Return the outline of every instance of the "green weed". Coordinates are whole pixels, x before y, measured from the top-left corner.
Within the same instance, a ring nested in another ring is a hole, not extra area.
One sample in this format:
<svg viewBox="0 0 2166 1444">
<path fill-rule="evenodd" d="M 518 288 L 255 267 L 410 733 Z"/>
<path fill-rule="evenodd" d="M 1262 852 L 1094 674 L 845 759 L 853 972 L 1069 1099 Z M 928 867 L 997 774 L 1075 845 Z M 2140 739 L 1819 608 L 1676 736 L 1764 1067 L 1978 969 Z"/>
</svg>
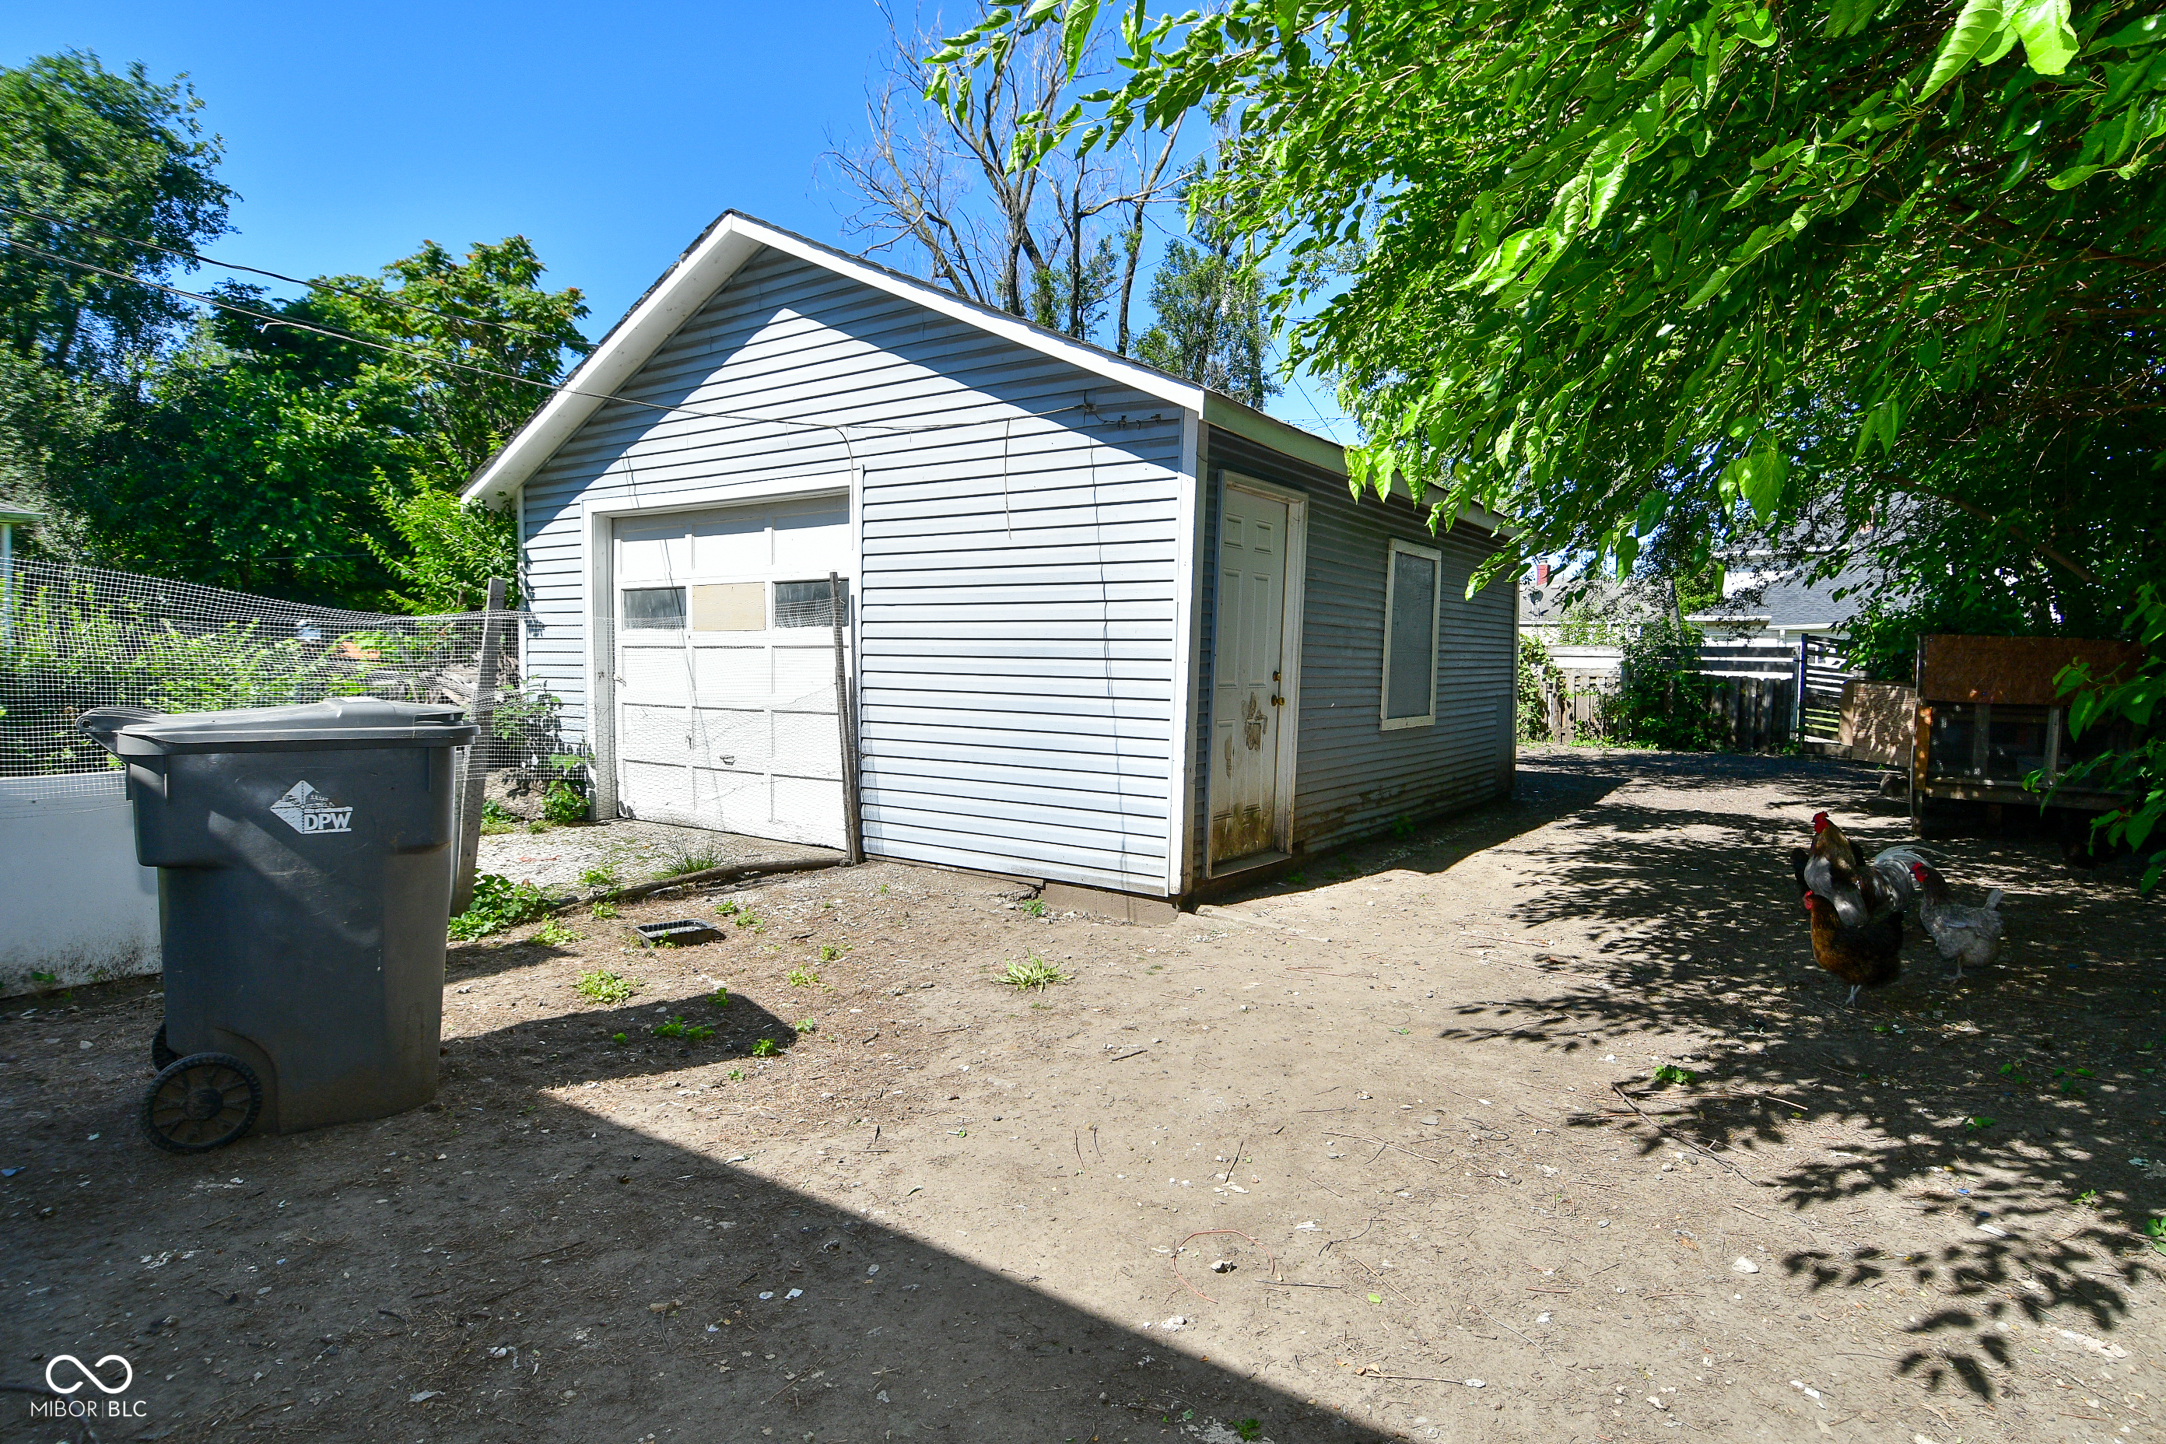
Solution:
<svg viewBox="0 0 2166 1444">
<path fill-rule="evenodd" d="M 733 1081 L 742 1081 L 745 1076 L 741 1069 L 732 1069 L 726 1074 L 727 1078 Z"/>
<path fill-rule="evenodd" d="M 726 986 L 718 985 L 706 1000 L 713 1006 L 719 1008 L 726 1008 L 730 1005 L 732 1000 Z"/>
<path fill-rule="evenodd" d="M 1994 1125 L 1996 1121 L 1994 1118 L 1985 1116 L 1974 1116 L 1967 1119 L 1965 1126 L 1967 1131 L 1981 1131 Z"/>
<path fill-rule="evenodd" d="M 2146 1220 L 2143 1230 L 2145 1236 L 2155 1250 L 2166 1255 L 2166 1216 L 2155 1216 Z"/>
<path fill-rule="evenodd" d="M 793 1030 L 800 1034 L 808 1034 L 816 1032 L 819 1024 L 813 1019 L 805 1019 L 793 1025 Z"/>
<path fill-rule="evenodd" d="M 654 875 L 658 878 L 670 878 L 713 869 L 725 865 L 727 860 L 722 854 L 711 849 L 702 849 L 683 853 L 665 862 Z"/>
<path fill-rule="evenodd" d="M 847 949 L 843 947 L 829 944 L 821 944 L 818 949 L 817 960 L 824 963 L 838 960 Z"/>
<path fill-rule="evenodd" d="M 452 940 L 469 941 L 516 927 L 548 911 L 551 903 L 538 887 L 530 883 L 514 883 L 504 876 L 491 873 L 477 876 L 471 902 L 467 911 L 449 920 L 446 931 Z"/>
<path fill-rule="evenodd" d="M 2096 1207 L 2101 1197 L 2100 1193 L 2096 1188 L 2085 1190 L 2076 1196 L 2074 1200 L 2075 1204 L 2080 1207 Z"/>
<path fill-rule="evenodd" d="M 1044 918 L 1047 914 L 1047 907 L 1041 898 L 1032 898 L 1024 904 L 1022 910 L 1034 918 Z"/>
<path fill-rule="evenodd" d="M 1069 975 L 1061 971 L 1058 966 L 1033 955 L 1020 962 L 1010 961 L 1003 975 L 998 981 L 1022 990 L 1041 989 L 1069 980 Z"/>
<path fill-rule="evenodd" d="M 1262 1426 L 1259 1420 L 1251 1418 L 1236 1421 L 1233 1427 L 1239 1439 L 1246 1441 L 1258 1440 L 1262 1434 Z"/>
<path fill-rule="evenodd" d="M 603 900 L 594 903 L 590 911 L 590 916 L 596 920 L 608 920 L 616 918 L 619 914 L 619 909 L 614 902 Z"/>
<path fill-rule="evenodd" d="M 583 870 L 579 876 L 580 885 L 588 889 L 601 890 L 614 889 L 620 885 L 620 879 L 614 867 L 607 864 L 596 864 Z"/>
<path fill-rule="evenodd" d="M 790 970 L 786 975 L 786 980 L 792 987 L 806 987 L 819 985 L 820 980 L 817 970 L 801 966 Z"/>
<path fill-rule="evenodd" d="M 1655 1082 L 1685 1085 L 1698 1082 L 1698 1075 L 1689 1070 L 1673 1065 L 1664 1065 L 1655 1070 L 1653 1077 Z"/>
<path fill-rule="evenodd" d="M 623 1045 L 627 1043 L 627 1034 L 621 1031 L 611 1035 L 611 1040 L 618 1045 Z"/>
<path fill-rule="evenodd" d="M 583 940 L 583 935 L 572 930 L 558 918 L 552 917 L 545 921 L 541 928 L 533 935 L 533 941 L 548 946 L 561 946 Z"/>
<path fill-rule="evenodd" d="M 575 983 L 575 990 L 591 1001 L 603 1004 L 617 1004 L 629 1000 L 641 985 L 637 982 L 605 969 L 596 969 L 580 976 Z"/>
<path fill-rule="evenodd" d="M 681 1017 L 673 1017 L 667 1022 L 654 1026 L 652 1030 L 657 1036 L 682 1039 L 689 1041 L 702 1041 L 714 1034 L 715 1028 L 710 1025 L 686 1024 Z"/>
<path fill-rule="evenodd" d="M 750 1051 L 752 1056 L 764 1058 L 775 1056 L 780 1052 L 773 1038 L 761 1038 L 755 1043 Z"/>
</svg>

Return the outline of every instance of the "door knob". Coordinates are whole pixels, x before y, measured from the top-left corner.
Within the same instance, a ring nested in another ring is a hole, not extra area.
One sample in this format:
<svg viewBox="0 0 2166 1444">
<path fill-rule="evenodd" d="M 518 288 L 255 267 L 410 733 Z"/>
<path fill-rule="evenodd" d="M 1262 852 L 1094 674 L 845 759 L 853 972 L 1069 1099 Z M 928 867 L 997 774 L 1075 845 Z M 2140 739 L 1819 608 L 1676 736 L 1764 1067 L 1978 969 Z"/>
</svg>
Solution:
<svg viewBox="0 0 2166 1444">
<path fill-rule="evenodd" d="M 1271 699 L 1271 704 L 1275 707 L 1283 706 L 1285 701 L 1284 697 L 1280 695 L 1274 695 Z"/>
</svg>

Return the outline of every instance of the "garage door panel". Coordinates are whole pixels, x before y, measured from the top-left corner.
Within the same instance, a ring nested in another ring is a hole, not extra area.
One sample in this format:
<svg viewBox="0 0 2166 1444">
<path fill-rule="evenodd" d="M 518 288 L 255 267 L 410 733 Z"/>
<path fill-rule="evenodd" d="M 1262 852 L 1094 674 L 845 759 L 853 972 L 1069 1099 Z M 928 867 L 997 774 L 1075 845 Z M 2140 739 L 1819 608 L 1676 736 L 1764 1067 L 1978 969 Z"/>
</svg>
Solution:
<svg viewBox="0 0 2166 1444">
<path fill-rule="evenodd" d="M 682 645 L 666 648 L 626 645 L 621 650 L 619 674 L 622 686 L 627 693 L 649 699 L 686 697 L 688 693 L 687 661 Z"/>
<path fill-rule="evenodd" d="M 771 648 L 763 646 L 738 646 L 716 647 L 695 645 L 693 669 L 700 697 L 750 701 L 773 695 Z"/>
</svg>

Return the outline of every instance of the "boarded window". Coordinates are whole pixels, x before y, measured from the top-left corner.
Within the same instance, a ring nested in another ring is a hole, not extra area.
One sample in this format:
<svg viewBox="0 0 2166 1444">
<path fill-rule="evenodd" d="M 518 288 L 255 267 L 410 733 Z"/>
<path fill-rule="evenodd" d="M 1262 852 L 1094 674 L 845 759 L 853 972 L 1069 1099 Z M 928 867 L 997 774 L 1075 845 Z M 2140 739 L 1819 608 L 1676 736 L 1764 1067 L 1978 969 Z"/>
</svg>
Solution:
<svg viewBox="0 0 2166 1444">
<path fill-rule="evenodd" d="M 765 585 L 757 582 L 695 585 L 692 589 L 692 621 L 694 630 L 731 632 L 764 631 L 767 625 Z"/>
<path fill-rule="evenodd" d="M 626 629 L 683 629 L 685 622 L 685 590 L 680 587 L 626 589 L 623 593 L 623 624 Z"/>
<path fill-rule="evenodd" d="M 775 583 L 775 628 L 832 628 L 834 621 L 830 580 L 821 579 L 813 581 L 780 581 Z M 844 623 L 849 621 L 849 583 L 845 579 L 839 583 Z"/>
<path fill-rule="evenodd" d="M 1390 729 L 1433 724 L 1438 642 L 1437 634 L 1441 580 L 1441 553 L 1394 539 L 1389 545 L 1382 689 L 1382 727 Z"/>
</svg>

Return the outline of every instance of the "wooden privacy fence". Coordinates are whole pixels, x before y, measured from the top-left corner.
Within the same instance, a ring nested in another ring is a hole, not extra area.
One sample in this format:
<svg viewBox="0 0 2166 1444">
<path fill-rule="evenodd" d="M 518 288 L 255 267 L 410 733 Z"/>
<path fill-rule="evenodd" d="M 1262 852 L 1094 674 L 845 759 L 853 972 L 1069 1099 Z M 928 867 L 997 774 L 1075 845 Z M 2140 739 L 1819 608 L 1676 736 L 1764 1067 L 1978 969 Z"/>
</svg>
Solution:
<svg viewBox="0 0 2166 1444">
<path fill-rule="evenodd" d="M 1704 703 L 1697 702 L 1689 689 L 1681 687 L 1674 706 L 1704 705 L 1722 737 L 1721 745 L 1739 751 L 1777 750 L 1787 744 L 1795 733 L 1797 691 L 1795 677 L 1701 676 L 1697 679 L 1705 686 Z M 1563 684 L 1543 688 L 1544 723 L 1548 740 L 1569 743 L 1621 742 L 1630 736 L 1629 719 L 1624 714 L 1619 675 L 1602 680 L 1568 677 Z"/>
<path fill-rule="evenodd" d="M 1742 752 L 1779 749 L 1793 737 L 1797 695 L 1795 678 L 1743 677 L 1714 678 L 1706 701 L 1709 713 L 1726 731 L 1727 745 Z"/>
</svg>

